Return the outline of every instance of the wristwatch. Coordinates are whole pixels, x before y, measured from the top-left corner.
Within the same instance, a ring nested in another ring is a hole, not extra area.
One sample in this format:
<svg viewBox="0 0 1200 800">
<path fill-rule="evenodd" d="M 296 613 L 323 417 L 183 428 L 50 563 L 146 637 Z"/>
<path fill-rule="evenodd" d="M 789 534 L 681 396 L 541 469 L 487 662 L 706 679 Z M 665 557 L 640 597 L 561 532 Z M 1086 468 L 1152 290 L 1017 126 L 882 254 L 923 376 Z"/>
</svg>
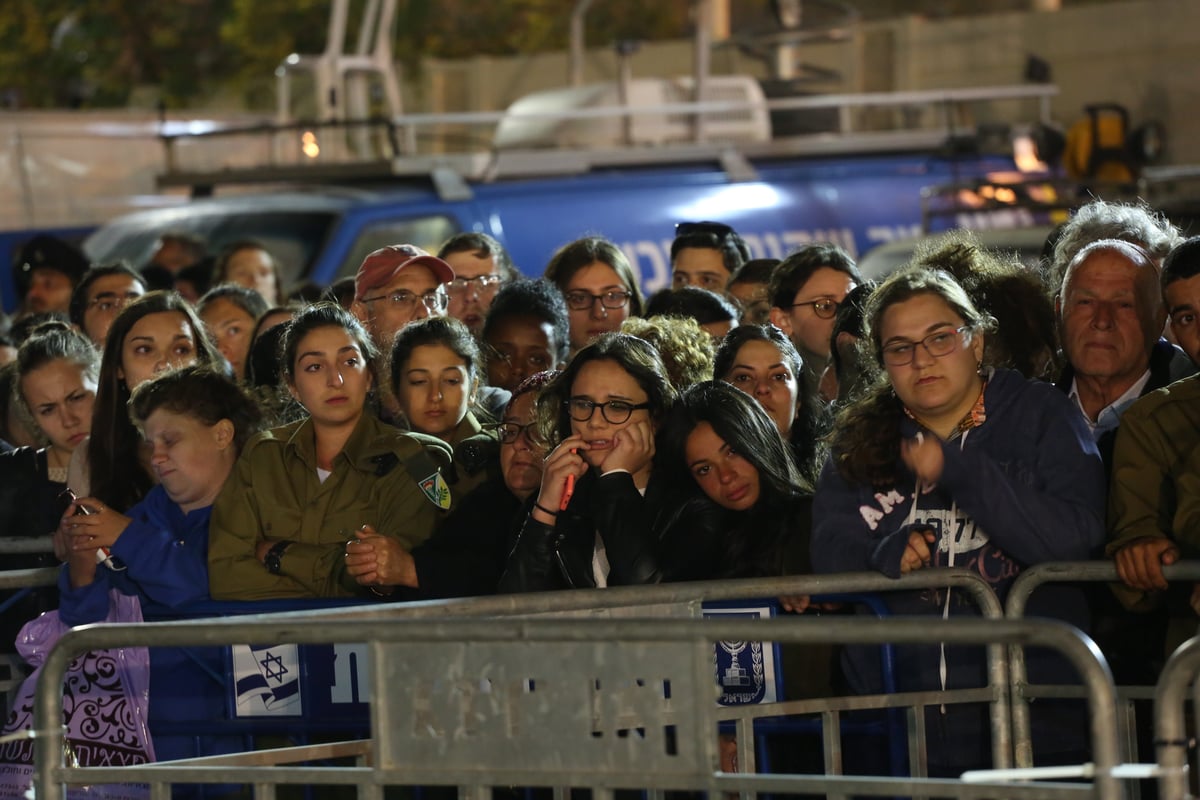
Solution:
<svg viewBox="0 0 1200 800">
<path fill-rule="evenodd" d="M 281 573 L 281 558 L 285 552 L 293 543 L 291 540 L 284 540 L 275 544 L 267 553 L 264 558 L 263 562 L 267 569 L 272 574 L 277 575 Z"/>
</svg>

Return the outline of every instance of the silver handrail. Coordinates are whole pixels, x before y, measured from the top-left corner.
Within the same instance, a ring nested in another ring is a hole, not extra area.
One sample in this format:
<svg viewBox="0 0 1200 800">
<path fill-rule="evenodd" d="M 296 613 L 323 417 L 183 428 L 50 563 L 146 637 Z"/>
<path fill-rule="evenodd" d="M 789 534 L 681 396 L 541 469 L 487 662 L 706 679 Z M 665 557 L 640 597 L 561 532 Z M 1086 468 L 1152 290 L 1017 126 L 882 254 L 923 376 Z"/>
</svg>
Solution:
<svg viewBox="0 0 1200 800">
<path fill-rule="evenodd" d="M 1029 597 L 1041 586 L 1052 583 L 1114 582 L 1119 581 L 1115 565 L 1110 559 L 1078 562 L 1058 562 L 1041 564 L 1022 571 L 1010 588 L 1005 600 L 1005 617 L 1011 620 L 1024 619 Z M 1029 700 L 1024 691 L 1029 684 L 1023 648 L 1018 645 L 1010 648 L 1009 660 L 1012 689 L 1011 705 L 1016 767 L 1021 768 L 1033 767 Z M 1164 567 L 1163 571 L 1168 580 L 1200 580 L 1200 561 L 1178 563 Z"/>
<path fill-rule="evenodd" d="M 1083 677 L 1089 697 L 1096 797 L 1120 798 L 1122 788 L 1112 772 L 1118 757 L 1113 705 L 1116 699 L 1111 674 L 1094 644 L 1072 626 L 1053 621 L 945 620 L 923 618 L 857 619 L 688 620 L 422 619 L 397 619 L 384 626 L 373 620 L 347 620 L 336 625 L 302 624 L 306 614 L 313 623 L 327 614 L 301 613 L 218 620 L 87 626 L 66 633 L 48 655 L 39 683 L 36 701 L 36 729 L 48 731 L 48 722 L 62 719 L 61 685 L 70 662 L 78 653 L 119 646 L 180 646 L 213 645 L 244 641 L 271 644 L 434 642 L 633 642 L 759 640 L 805 643 L 867 644 L 885 643 L 914 644 L 942 641 L 957 644 L 1015 644 L 1056 648 L 1067 657 Z M 350 768 L 341 772 L 342 779 L 328 777 L 329 768 L 290 768 L 283 778 L 255 768 L 146 767 L 70 769 L 63 764 L 62 748 L 51 745 L 36 748 L 36 793 L 45 800 L 63 800 L 64 782 L 103 781 L 292 783 L 297 781 L 371 783 L 370 770 Z M 760 783 L 764 776 L 722 776 L 706 775 L 698 788 L 737 790 L 742 780 Z M 894 788 L 932 789 L 939 782 L 893 779 Z M 611 787 L 627 784 L 628 776 L 592 775 L 599 785 Z M 819 787 L 823 778 L 798 779 L 795 787 Z M 420 775 L 430 782 L 456 783 L 454 776 Z M 842 777 L 831 784 L 853 791 L 853 779 Z M 1022 794 L 1008 785 L 999 794 Z M 387 728 L 379 727 L 378 736 L 387 736 Z M 647 785 L 659 786 L 651 775 Z"/>
</svg>

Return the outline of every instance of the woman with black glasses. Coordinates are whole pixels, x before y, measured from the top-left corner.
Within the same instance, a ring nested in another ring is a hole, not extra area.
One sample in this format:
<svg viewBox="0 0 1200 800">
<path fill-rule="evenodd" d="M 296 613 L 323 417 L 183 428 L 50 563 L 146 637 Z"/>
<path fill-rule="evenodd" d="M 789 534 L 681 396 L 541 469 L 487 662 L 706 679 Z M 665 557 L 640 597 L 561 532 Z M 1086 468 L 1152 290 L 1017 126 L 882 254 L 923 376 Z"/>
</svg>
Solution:
<svg viewBox="0 0 1200 800">
<path fill-rule="evenodd" d="M 656 426 L 676 397 L 658 353 L 645 341 L 626 334 L 605 334 L 580 352 L 538 398 L 538 420 L 554 448 L 546 460 L 536 500 L 512 552 L 500 584 L 500 592 L 512 592 L 644 583 L 643 566 L 631 553 L 640 554 L 651 537 L 651 522 L 645 497 L 653 464 Z M 636 547 L 622 547 L 627 542 L 637 543 Z"/>
<path fill-rule="evenodd" d="M 550 260 L 544 276 L 558 287 L 565 299 L 569 310 L 571 353 L 577 352 L 602 334 L 619 330 L 621 323 L 630 316 L 644 316 L 644 301 L 635 272 L 622 251 L 616 244 L 599 237 L 587 237 L 573 242 L 559 249 Z"/>
</svg>

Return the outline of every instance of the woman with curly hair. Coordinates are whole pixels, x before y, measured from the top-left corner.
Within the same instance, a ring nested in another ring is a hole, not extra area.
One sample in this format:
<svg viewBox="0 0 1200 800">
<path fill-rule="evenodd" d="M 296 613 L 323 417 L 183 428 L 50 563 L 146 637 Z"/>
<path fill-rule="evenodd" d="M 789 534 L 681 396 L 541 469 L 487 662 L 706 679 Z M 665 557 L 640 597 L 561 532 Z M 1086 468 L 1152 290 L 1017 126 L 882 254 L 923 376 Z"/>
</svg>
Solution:
<svg viewBox="0 0 1200 800">
<path fill-rule="evenodd" d="M 636 336 L 648 342 L 659 352 L 671 382 L 678 391 L 683 391 L 694 384 L 713 378 L 713 358 L 715 349 L 711 338 L 694 319 L 680 317 L 656 316 L 648 319 L 630 318 L 621 324 L 621 332 Z"/>
<path fill-rule="evenodd" d="M 1024 568 L 1043 562 L 1088 559 L 1104 540 L 1104 475 L 1098 452 L 1085 423 L 1066 397 L 1048 384 L 1029 381 L 1015 371 L 984 366 L 985 340 L 992 325 L 947 272 L 912 266 L 890 277 L 872 295 L 866 308 L 867 340 L 887 379 L 839 413 L 814 503 L 813 564 L 817 572 L 876 570 L 893 577 L 921 569 L 961 566 L 978 573 L 1002 596 Z M 927 709 L 930 775 L 950 775 L 991 762 L 981 708 L 958 705 Z M 981 649 L 931 645 L 897 648 L 896 669 L 901 692 L 967 688 L 987 684 Z M 941 591 L 885 594 L 893 614 L 959 615 L 977 613 L 971 605 Z M 847 647 L 844 665 L 851 688 L 867 694 L 881 690 L 877 652 L 869 648 Z M 1055 617 L 1086 626 L 1087 609 L 1082 596 L 1067 588 L 1039 593 L 1039 606 Z M 1056 734 L 1039 740 L 1070 748 L 1073 736 Z M 1031 673 L 1058 665 L 1031 663 Z"/>
</svg>

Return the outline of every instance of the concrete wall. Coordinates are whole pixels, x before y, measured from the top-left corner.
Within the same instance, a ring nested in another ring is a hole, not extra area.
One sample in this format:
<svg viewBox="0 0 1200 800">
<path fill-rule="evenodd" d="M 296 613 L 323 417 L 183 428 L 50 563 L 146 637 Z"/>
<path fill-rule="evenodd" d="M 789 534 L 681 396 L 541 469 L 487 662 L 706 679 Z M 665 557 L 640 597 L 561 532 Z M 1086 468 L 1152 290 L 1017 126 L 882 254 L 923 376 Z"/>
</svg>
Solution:
<svg viewBox="0 0 1200 800">
<path fill-rule="evenodd" d="M 912 16 L 890 21 L 863 23 L 850 43 L 805 46 L 799 59 L 837 70 L 845 77 L 842 83 L 813 84 L 813 90 L 840 92 L 936 89 L 1022 83 L 1027 55 L 1034 54 L 1047 61 L 1062 93 L 1054 105 L 1056 118 L 1066 126 L 1082 116 L 1085 103 L 1118 102 L 1129 108 L 1134 125 L 1155 118 L 1167 123 L 1169 162 L 1200 163 L 1200 114 L 1193 113 L 1200 93 L 1200 73 L 1195 54 L 1200 51 L 1200 0 L 1140 0 L 1072 6 L 1058 12 L 997 14 L 933 20 Z M 422 110 L 500 110 L 526 93 L 563 85 L 569 72 L 566 53 L 517 58 L 480 57 L 463 62 L 426 61 L 421 75 L 409 82 L 409 98 Z M 684 75 L 692 70 L 690 42 L 648 43 L 631 59 L 635 77 Z M 766 75 L 765 66 L 730 47 L 717 47 L 712 56 L 713 72 Z M 590 49 L 587 60 L 587 80 L 615 80 L 618 59 L 609 49 Z"/>
</svg>

